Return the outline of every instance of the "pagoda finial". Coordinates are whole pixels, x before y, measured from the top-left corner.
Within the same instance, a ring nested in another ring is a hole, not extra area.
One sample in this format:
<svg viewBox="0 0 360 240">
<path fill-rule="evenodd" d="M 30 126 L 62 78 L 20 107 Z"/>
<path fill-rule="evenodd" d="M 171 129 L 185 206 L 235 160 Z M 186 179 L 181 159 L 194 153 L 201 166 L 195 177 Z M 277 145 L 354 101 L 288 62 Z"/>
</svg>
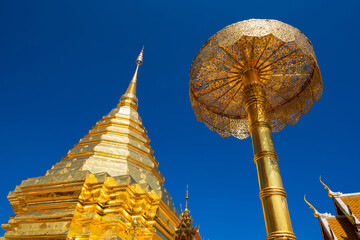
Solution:
<svg viewBox="0 0 360 240">
<path fill-rule="evenodd" d="M 136 64 L 137 66 L 135 72 L 131 81 L 124 95 L 123 94 L 118 104 L 118 107 L 123 106 L 129 106 L 137 110 L 138 102 L 136 95 L 137 75 L 139 67 L 143 62 L 143 55 L 144 45 L 139 55 L 136 60 Z"/>
<path fill-rule="evenodd" d="M 175 236 L 175 240 L 194 240 L 196 235 L 200 233 L 197 232 L 197 226 L 193 227 L 192 226 L 193 220 L 191 216 L 190 217 L 190 212 L 187 207 L 188 207 L 188 204 L 187 204 L 189 196 L 188 191 L 188 184 L 187 186 L 185 198 L 186 200 L 186 206 L 184 212 L 183 210 L 181 216 L 180 220 L 180 224 L 176 227 Z"/>
<path fill-rule="evenodd" d="M 304 200 L 314 212 L 315 213 L 313 213 L 315 217 L 318 217 L 319 216 L 319 212 L 307 201 L 305 195 L 304 196 Z"/>
<path fill-rule="evenodd" d="M 324 187 L 324 188 L 328 190 L 328 196 L 331 197 L 336 196 L 342 193 L 339 192 L 335 193 L 332 191 L 330 189 L 326 184 L 322 182 L 321 177 L 321 175 L 319 178 L 320 182 Z"/>
<path fill-rule="evenodd" d="M 143 54 L 144 46 L 143 46 L 141 51 L 137 59 L 136 58 L 136 63 L 138 66 L 142 65 L 143 59 Z"/>
<path fill-rule="evenodd" d="M 186 205 L 185 209 L 187 210 L 188 202 L 189 195 L 188 192 L 188 186 L 187 184 L 186 196 L 185 197 L 186 201 Z"/>
</svg>

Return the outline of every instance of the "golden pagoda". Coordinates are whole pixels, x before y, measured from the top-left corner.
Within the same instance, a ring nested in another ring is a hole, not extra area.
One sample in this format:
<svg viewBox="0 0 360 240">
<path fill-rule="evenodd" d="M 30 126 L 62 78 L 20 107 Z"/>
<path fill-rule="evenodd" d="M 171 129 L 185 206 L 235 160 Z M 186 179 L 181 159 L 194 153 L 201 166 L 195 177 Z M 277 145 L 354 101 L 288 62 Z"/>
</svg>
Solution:
<svg viewBox="0 0 360 240">
<path fill-rule="evenodd" d="M 328 213 L 320 213 L 304 198 L 305 201 L 310 207 L 314 212 L 314 216 L 318 218 L 322 234 L 324 240 L 356 240 L 360 239 L 360 193 L 356 193 L 344 194 L 340 192 L 335 192 L 331 191 L 329 187 L 322 182 L 320 177 L 320 181 L 328 191 L 328 196 L 332 198 L 334 203 L 337 215 L 335 216 Z"/>
<path fill-rule="evenodd" d="M 158 163 L 154 156 L 146 130 L 138 113 L 138 101 L 136 95 L 137 76 L 139 67 L 143 61 L 143 49 L 136 61 L 137 66 L 133 77 L 126 92 L 121 98 L 117 106 L 93 126 L 87 134 L 58 162 L 42 176 L 27 179 L 9 193 L 8 198 L 15 214 L 2 227 L 6 232 L 3 239 L 74 239 L 78 240 L 93 239 L 133 239 L 160 240 L 173 239 L 175 235 L 175 227 L 180 224 L 179 215 L 173 204 L 171 197 L 164 187 L 164 178 L 158 170 Z"/>
</svg>

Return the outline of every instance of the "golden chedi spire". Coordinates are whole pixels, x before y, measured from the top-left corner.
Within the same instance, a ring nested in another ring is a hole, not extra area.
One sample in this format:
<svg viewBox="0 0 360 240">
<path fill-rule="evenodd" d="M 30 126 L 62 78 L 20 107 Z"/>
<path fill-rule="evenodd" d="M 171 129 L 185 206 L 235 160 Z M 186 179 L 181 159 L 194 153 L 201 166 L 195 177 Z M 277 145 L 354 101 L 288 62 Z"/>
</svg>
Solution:
<svg viewBox="0 0 360 240">
<path fill-rule="evenodd" d="M 15 214 L 8 223 L 1 225 L 6 230 L 5 239 L 99 239 L 109 239 L 126 238 L 126 228 L 135 217 L 142 226 L 140 239 L 168 239 L 172 239 L 179 222 L 178 213 L 174 206 L 170 195 L 164 187 L 164 178 L 158 168 L 159 164 L 156 159 L 144 126 L 137 110 L 136 86 L 138 69 L 143 60 L 143 49 L 135 62 L 137 66 L 133 77 L 125 93 L 121 98 L 117 106 L 99 120 L 68 152 L 64 157 L 50 168 L 43 176 L 26 179 L 22 183 L 9 193 L 8 198 L 13 207 Z"/>
<path fill-rule="evenodd" d="M 124 95 L 121 97 L 119 102 L 117 106 L 119 107 L 124 106 L 129 106 L 137 110 L 138 104 L 138 100 L 136 96 L 137 77 L 139 66 L 142 65 L 143 61 L 143 53 L 144 47 L 143 47 L 137 59 L 136 60 L 136 64 L 137 66 L 135 72 L 131 81 Z"/>
<path fill-rule="evenodd" d="M 126 91 L 122 96 L 116 108 L 113 109 L 92 127 L 88 133 L 69 151 L 59 164 L 59 168 L 63 168 L 63 163 L 70 161 L 76 161 L 82 167 L 81 170 L 88 170 L 92 173 L 105 172 L 112 176 L 123 175 L 127 173 L 138 172 L 133 175 L 137 177 L 141 176 L 144 177 L 144 174 L 139 173 L 139 169 L 150 173 L 146 180 L 153 184 L 152 188 L 159 187 L 164 182 L 164 178 L 157 169 L 158 163 L 154 156 L 147 133 L 137 110 L 138 106 L 138 101 L 136 94 L 137 77 L 139 68 L 143 61 L 143 48 L 136 60 L 136 69 L 132 79 Z M 47 174 L 52 175 L 58 167 L 54 166 Z M 144 182 L 145 178 L 140 180 Z"/>
</svg>

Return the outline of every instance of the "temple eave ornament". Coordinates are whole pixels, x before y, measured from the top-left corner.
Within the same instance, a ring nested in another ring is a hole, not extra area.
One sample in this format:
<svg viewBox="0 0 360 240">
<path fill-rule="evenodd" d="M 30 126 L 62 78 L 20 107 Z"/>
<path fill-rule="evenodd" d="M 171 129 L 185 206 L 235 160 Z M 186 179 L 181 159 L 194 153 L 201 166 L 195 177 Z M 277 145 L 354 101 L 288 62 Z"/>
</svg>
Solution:
<svg viewBox="0 0 360 240">
<path fill-rule="evenodd" d="M 335 192 L 331 191 L 331 190 L 321 179 L 321 175 L 319 178 L 320 183 L 323 185 L 326 190 L 328 190 L 328 196 L 330 197 L 339 196 L 343 193 L 339 192 Z"/>
</svg>

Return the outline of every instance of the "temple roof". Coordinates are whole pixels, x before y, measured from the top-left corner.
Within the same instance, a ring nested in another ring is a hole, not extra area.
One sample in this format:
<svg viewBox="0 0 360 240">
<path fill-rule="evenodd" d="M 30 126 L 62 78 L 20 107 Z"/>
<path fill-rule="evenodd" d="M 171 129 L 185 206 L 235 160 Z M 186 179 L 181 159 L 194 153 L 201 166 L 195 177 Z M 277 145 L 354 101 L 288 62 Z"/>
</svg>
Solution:
<svg viewBox="0 0 360 240">
<path fill-rule="evenodd" d="M 348 220 L 345 216 L 334 216 L 332 217 L 326 218 L 326 220 L 330 227 L 333 233 L 337 238 L 338 239 L 358 239 L 357 235 L 354 230 L 354 227 Z"/>
<path fill-rule="evenodd" d="M 324 240 L 330 239 L 335 240 L 345 239 L 352 240 L 356 240 L 360 239 L 360 193 L 344 194 L 340 192 L 335 192 L 331 191 L 329 187 L 322 182 L 320 177 L 320 181 L 328 191 L 328 194 L 333 200 L 337 214 L 336 216 L 327 213 L 323 214 L 319 213 L 314 207 L 305 200 L 314 211 L 314 214 L 319 220 Z"/>
<path fill-rule="evenodd" d="M 360 216 L 360 193 L 346 194 L 342 194 L 335 196 L 332 197 L 336 206 L 337 212 L 338 214 L 342 214 L 346 216 L 350 222 L 355 225 L 359 231 L 360 229 L 360 220 L 359 222 Z"/>
</svg>

